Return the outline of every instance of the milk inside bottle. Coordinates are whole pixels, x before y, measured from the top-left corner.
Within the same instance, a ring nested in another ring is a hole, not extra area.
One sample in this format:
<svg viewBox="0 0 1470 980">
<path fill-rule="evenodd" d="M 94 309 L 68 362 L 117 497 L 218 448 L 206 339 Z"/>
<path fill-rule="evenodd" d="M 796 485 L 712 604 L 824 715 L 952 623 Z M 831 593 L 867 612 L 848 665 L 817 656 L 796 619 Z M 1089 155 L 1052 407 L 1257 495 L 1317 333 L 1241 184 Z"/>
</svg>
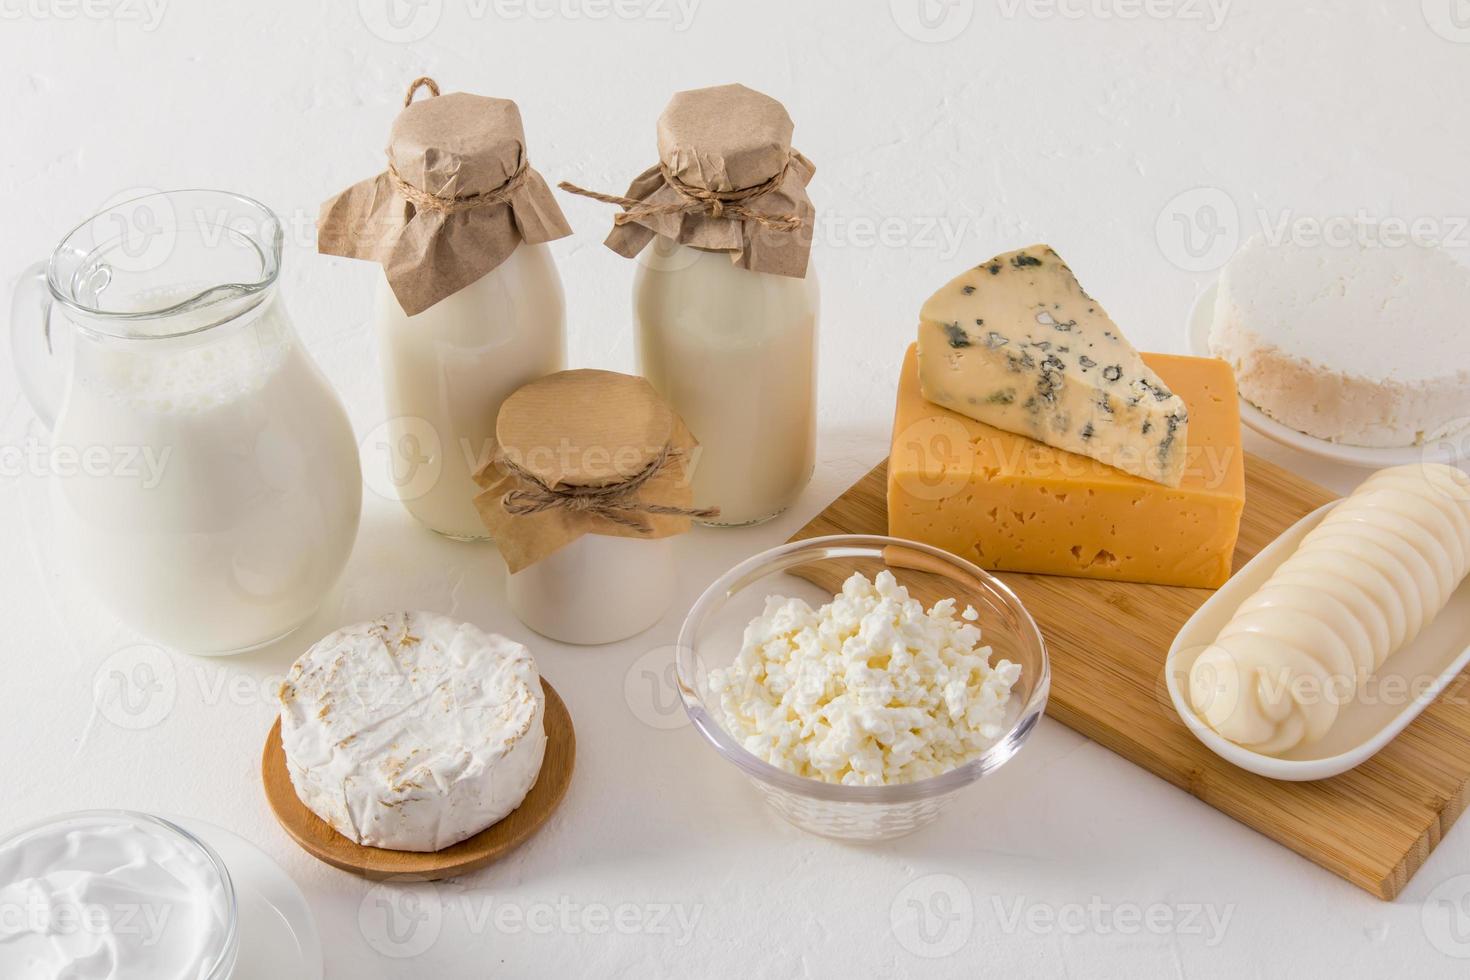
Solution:
<svg viewBox="0 0 1470 980">
<path fill-rule="evenodd" d="M 814 211 L 805 191 L 815 167 L 791 146 L 793 123 L 780 102 L 738 84 L 677 93 L 658 122 L 659 163 L 635 179 L 625 196 L 601 194 L 563 183 L 563 189 L 622 206 L 607 246 L 639 263 L 632 290 L 639 369 L 701 441 L 701 454 L 693 476 L 695 506 L 720 509 L 714 524 L 743 525 L 766 521 L 788 508 L 810 480 L 814 468 L 819 290 L 809 257 Z"/>
<path fill-rule="evenodd" d="M 428 528 L 455 539 L 484 538 L 487 532 L 474 507 L 474 474 L 494 453 L 494 424 L 502 401 L 519 386 L 563 368 L 565 320 L 562 285 L 546 243 L 571 232 L 543 179 L 529 164 L 521 117 L 515 102 L 460 93 L 440 95 L 434 82 L 422 78 L 410 88 L 405 107 L 393 124 L 385 172 L 350 188 L 323 206 L 318 239 L 321 252 L 377 261 L 381 267 L 374 307 L 386 412 L 386 476 L 409 513 Z M 430 89 L 431 98 L 413 101 L 421 87 Z"/>
</svg>

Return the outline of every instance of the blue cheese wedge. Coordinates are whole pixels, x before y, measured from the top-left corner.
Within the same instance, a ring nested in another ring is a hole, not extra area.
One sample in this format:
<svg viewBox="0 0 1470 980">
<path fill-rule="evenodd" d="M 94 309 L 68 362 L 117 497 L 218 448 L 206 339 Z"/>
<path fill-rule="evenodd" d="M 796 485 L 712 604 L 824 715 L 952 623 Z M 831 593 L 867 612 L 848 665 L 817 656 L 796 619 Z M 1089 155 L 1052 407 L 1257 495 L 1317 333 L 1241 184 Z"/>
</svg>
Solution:
<svg viewBox="0 0 1470 980">
<path fill-rule="evenodd" d="M 974 419 L 1072 453 L 1084 455 L 1138 477 L 1176 488 L 1181 483 L 1186 457 L 1188 418 L 1185 403 L 1152 371 L 1099 304 L 1081 286 L 1069 268 L 1049 246 L 1038 245 L 996 257 L 960 275 L 929 299 L 922 308 L 918 342 L 921 387 L 925 399 Z"/>
</svg>

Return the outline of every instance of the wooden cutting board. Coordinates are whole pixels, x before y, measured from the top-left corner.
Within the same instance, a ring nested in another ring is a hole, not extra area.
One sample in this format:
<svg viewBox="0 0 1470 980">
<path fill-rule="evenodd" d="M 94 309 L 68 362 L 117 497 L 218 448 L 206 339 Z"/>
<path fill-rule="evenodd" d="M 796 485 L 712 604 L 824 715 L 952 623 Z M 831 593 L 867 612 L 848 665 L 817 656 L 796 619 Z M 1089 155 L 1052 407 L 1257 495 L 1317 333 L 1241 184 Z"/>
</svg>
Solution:
<svg viewBox="0 0 1470 980">
<path fill-rule="evenodd" d="M 1366 764 L 1333 779 L 1309 783 L 1276 782 L 1239 769 L 1210 752 L 1180 722 L 1166 688 L 1163 665 L 1176 632 L 1209 595 L 1210 591 L 1000 572 L 1037 620 L 1047 641 L 1053 675 L 1048 715 L 1383 900 L 1396 897 L 1470 802 L 1470 674 L 1462 675 L 1400 736 Z M 1283 530 L 1336 496 L 1260 458 L 1247 454 L 1247 501 L 1234 562 L 1237 570 Z M 836 534 L 886 534 L 886 462 L 868 474 L 803 529 L 792 540 Z M 816 584 L 835 590 L 841 585 L 836 574 Z"/>
</svg>

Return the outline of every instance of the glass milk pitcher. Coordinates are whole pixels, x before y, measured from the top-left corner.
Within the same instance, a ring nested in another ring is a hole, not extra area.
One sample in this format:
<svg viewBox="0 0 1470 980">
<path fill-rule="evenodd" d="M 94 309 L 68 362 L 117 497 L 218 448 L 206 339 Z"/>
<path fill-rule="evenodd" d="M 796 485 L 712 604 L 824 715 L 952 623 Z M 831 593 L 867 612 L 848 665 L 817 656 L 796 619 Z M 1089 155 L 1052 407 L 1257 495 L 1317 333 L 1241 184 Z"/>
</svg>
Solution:
<svg viewBox="0 0 1470 980">
<path fill-rule="evenodd" d="M 48 261 L 29 270 L 15 293 L 12 336 L 18 372 L 38 416 L 52 431 L 51 501 L 59 552 L 119 618 L 153 641 L 190 652 L 219 654 L 247 650 L 283 637 L 311 616 L 339 576 L 352 549 L 361 510 L 361 474 L 355 438 L 342 405 L 301 345 L 277 290 L 283 231 L 275 214 L 254 200 L 223 192 L 194 190 L 149 195 L 117 206 L 87 221 L 68 235 Z"/>
</svg>

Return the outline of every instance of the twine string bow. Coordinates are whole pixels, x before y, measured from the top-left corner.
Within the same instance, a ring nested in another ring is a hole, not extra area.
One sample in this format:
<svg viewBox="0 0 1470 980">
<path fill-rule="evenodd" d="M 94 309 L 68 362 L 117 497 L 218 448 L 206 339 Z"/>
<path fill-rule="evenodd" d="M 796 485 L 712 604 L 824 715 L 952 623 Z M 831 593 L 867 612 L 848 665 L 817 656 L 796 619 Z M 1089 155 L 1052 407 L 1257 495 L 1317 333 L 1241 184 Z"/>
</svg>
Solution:
<svg viewBox="0 0 1470 980">
<path fill-rule="evenodd" d="M 773 192 L 785 181 L 790 165 L 790 158 L 776 175 L 755 186 L 731 191 L 713 191 L 686 183 L 675 175 L 666 164 L 660 161 L 659 167 L 665 183 L 680 197 L 679 201 L 662 204 L 651 204 L 636 199 L 589 190 L 565 181 L 557 185 L 564 191 L 621 207 L 625 209 L 614 217 L 614 223 L 619 226 L 651 217 L 689 213 L 703 213 L 711 217 L 754 222 L 767 229 L 793 232 L 803 226 L 803 219 L 797 214 L 768 214 L 749 207 L 748 203 Z"/>
<path fill-rule="evenodd" d="M 641 470 L 622 482 L 599 486 L 552 486 L 535 474 L 501 454 L 495 464 L 522 484 L 504 495 L 502 504 L 507 514 L 525 516 L 555 509 L 587 514 L 643 534 L 652 533 L 653 527 L 638 514 L 651 514 L 707 519 L 718 516 L 719 508 L 692 509 L 638 500 L 639 492 L 675 459 L 683 455 L 683 451 L 666 444 L 657 456 Z"/>
</svg>

